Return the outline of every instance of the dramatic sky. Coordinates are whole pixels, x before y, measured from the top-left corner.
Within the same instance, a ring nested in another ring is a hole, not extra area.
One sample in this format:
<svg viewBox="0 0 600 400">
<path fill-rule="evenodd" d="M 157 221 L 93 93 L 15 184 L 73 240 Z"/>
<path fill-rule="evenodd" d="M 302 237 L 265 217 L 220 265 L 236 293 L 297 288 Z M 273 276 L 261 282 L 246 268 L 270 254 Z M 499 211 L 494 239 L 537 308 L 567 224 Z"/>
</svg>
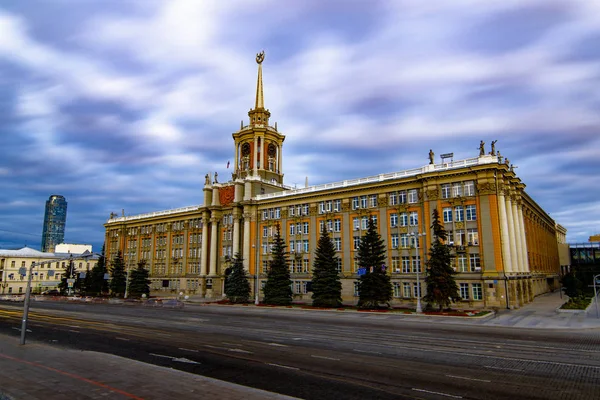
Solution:
<svg viewBox="0 0 600 400">
<path fill-rule="evenodd" d="M 0 6 L 0 249 L 28 245 L 39 249 L 45 202 L 51 194 L 63 194 L 69 203 L 65 241 L 92 244 L 99 252 L 103 238 L 103 224 L 111 212 L 129 215 L 201 204 L 204 175 L 212 170 L 229 177 L 226 165 L 233 155 L 233 133 L 254 103 L 257 67 L 254 55 L 264 48 L 267 57 L 263 65 L 265 103 L 285 137 L 283 165 L 286 184 L 303 186 L 307 176 L 311 185 L 415 168 L 427 164 L 430 147 L 438 155 L 453 151 L 455 160 L 478 156 L 479 141 L 498 140 L 496 147 L 515 165 L 529 195 L 568 231 L 569 242 L 584 241 L 600 230 L 600 4 L 598 0 L 459 0 L 437 1 L 411 0 L 370 1 L 334 0 L 215 0 L 3 0 Z"/>
</svg>

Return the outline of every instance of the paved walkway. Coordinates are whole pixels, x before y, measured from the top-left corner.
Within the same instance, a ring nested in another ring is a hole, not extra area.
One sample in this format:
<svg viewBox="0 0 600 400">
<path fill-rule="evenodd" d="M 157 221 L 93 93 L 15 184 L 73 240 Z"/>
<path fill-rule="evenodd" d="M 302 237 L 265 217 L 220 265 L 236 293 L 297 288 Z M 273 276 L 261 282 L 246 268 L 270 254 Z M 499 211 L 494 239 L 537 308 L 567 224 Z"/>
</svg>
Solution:
<svg viewBox="0 0 600 400">
<path fill-rule="evenodd" d="M 18 337 L 12 336 L 0 335 L 0 400 L 40 399 L 49 400 L 78 399 L 209 399 L 231 400 L 236 399 L 293 399 L 289 397 L 176 370 L 152 365 L 111 355 L 88 351 L 67 350 L 62 348 L 29 341 L 25 346 L 20 346 Z"/>
<path fill-rule="evenodd" d="M 482 324 L 490 326 L 503 326 L 527 328 L 550 329 L 581 329 L 600 328 L 600 320 L 596 315 L 595 303 L 592 305 L 587 314 L 581 313 L 559 313 L 555 310 L 567 301 L 567 297 L 563 295 L 561 299 L 561 293 L 557 291 L 536 297 L 533 302 L 522 307 L 516 310 L 499 310 L 495 318 L 485 320 Z"/>
</svg>

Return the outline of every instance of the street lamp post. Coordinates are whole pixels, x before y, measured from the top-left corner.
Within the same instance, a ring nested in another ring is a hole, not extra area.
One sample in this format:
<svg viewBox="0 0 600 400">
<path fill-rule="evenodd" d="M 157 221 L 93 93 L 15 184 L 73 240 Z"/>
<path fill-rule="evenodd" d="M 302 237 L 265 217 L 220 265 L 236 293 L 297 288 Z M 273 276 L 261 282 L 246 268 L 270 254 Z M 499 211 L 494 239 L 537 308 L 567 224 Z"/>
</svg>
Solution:
<svg viewBox="0 0 600 400">
<path fill-rule="evenodd" d="M 416 269 L 417 291 L 417 298 L 416 313 L 422 313 L 421 295 L 420 272 L 421 265 L 420 259 Z M 420 237 L 425 237 L 426 233 L 419 233 L 415 234 L 414 232 L 410 234 L 413 238 L 413 246 L 411 246 L 415 248 L 415 260 L 418 256 L 418 247 L 415 243 L 415 240 L 418 241 Z"/>
</svg>

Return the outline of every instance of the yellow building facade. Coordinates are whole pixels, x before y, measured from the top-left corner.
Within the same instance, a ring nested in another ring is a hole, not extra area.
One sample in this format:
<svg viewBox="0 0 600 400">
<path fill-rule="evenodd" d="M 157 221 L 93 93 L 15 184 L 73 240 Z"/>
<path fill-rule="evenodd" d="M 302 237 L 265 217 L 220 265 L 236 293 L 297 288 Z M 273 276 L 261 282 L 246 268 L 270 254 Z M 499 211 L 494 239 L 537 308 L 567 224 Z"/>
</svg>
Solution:
<svg viewBox="0 0 600 400">
<path fill-rule="evenodd" d="M 249 111 L 249 122 L 232 135 L 234 144 L 234 171 L 229 181 L 220 183 L 217 176 L 206 175 L 202 205 L 131 216 L 111 216 L 105 225 L 106 256 L 109 261 L 121 250 L 128 269 L 134 268 L 140 260 L 146 260 L 152 282 L 152 294 L 157 295 L 180 292 L 211 298 L 223 297 L 224 274 L 233 256 L 239 252 L 250 275 L 253 288 L 257 288 L 261 297 L 274 234 L 278 225 L 289 250 L 292 287 L 296 301 L 310 301 L 309 284 L 314 254 L 321 229 L 328 228 L 340 259 L 338 270 L 342 280 L 344 301 L 350 303 L 357 301 L 356 283 L 358 278 L 355 257 L 358 244 L 371 216 L 376 220 L 378 229 L 387 246 L 387 270 L 393 283 L 395 304 L 414 304 L 418 291 L 416 271 L 420 272 L 421 287 L 424 295 L 424 273 L 432 237 L 430 226 L 433 210 L 437 208 L 448 232 L 461 296 L 464 307 L 518 307 L 533 300 L 534 296 L 556 288 L 560 269 L 556 223 L 525 191 L 525 187 L 508 161 L 493 149 L 487 153 L 481 141 L 479 154 L 464 160 L 435 162 L 431 151 L 429 164 L 413 169 L 303 188 L 291 188 L 283 184 L 282 159 L 285 136 L 270 121 L 271 113 L 263 106 L 262 53 L 257 55 L 258 73 L 255 107 Z"/>
</svg>

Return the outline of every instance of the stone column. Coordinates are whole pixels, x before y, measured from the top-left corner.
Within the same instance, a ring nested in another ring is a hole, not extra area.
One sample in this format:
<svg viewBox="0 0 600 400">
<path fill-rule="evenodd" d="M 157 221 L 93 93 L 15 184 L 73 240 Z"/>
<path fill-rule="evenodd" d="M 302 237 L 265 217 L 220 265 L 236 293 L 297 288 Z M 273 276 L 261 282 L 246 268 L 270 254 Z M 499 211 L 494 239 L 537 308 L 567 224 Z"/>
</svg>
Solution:
<svg viewBox="0 0 600 400">
<path fill-rule="evenodd" d="M 521 265 L 522 263 L 523 272 L 530 273 L 528 262 L 528 254 L 526 236 L 525 228 L 525 224 L 523 212 L 523 205 L 519 203 L 518 210 L 518 217 L 520 221 L 521 233 L 521 238 L 522 244 L 521 244 L 523 255 L 522 253 L 522 258 Z"/>
<path fill-rule="evenodd" d="M 513 272 L 513 268 L 511 260 L 510 249 L 510 242 L 505 199 L 503 190 L 501 189 L 498 193 L 499 217 L 500 221 L 501 235 L 501 246 L 503 261 L 504 271 L 509 274 Z"/>
<path fill-rule="evenodd" d="M 513 223 L 514 228 L 515 242 L 517 254 L 517 259 L 516 259 L 518 267 L 518 272 L 520 273 L 524 272 L 522 265 L 522 252 L 521 225 L 520 221 L 518 217 L 517 204 L 517 199 L 513 197 L 511 206 L 512 210 Z"/>
<path fill-rule="evenodd" d="M 240 252 L 239 244 L 240 224 L 239 217 L 240 219 L 239 211 L 236 209 L 234 209 L 233 214 L 233 247 L 232 251 L 234 256 Z"/>
<path fill-rule="evenodd" d="M 243 236 L 244 234 L 243 247 L 243 262 L 244 268 L 248 273 L 250 264 L 251 234 L 251 213 L 247 212 L 243 214 L 244 216 L 244 229 Z"/>
<path fill-rule="evenodd" d="M 508 227 L 509 243 L 509 248 L 511 265 L 510 269 L 513 273 L 519 271 L 517 258 L 516 237 L 516 231 L 514 226 L 514 222 L 512 210 L 512 202 L 509 194 L 506 197 L 506 206 Z"/>
<path fill-rule="evenodd" d="M 256 136 L 254 139 L 254 152 L 252 170 L 254 171 L 253 175 L 257 175 L 258 167 L 258 139 Z"/>
<path fill-rule="evenodd" d="M 208 244 L 209 236 L 208 232 L 209 214 L 208 212 L 205 212 L 202 219 L 202 238 L 201 271 L 201 276 L 205 277 L 204 276 L 208 275 Z"/>
<path fill-rule="evenodd" d="M 218 224 L 219 218 L 214 216 L 210 218 L 211 226 L 211 239 L 210 262 L 210 267 L 209 276 L 213 277 L 217 276 L 217 261 L 219 256 L 218 247 L 219 237 L 217 227 L 218 229 Z"/>
</svg>

